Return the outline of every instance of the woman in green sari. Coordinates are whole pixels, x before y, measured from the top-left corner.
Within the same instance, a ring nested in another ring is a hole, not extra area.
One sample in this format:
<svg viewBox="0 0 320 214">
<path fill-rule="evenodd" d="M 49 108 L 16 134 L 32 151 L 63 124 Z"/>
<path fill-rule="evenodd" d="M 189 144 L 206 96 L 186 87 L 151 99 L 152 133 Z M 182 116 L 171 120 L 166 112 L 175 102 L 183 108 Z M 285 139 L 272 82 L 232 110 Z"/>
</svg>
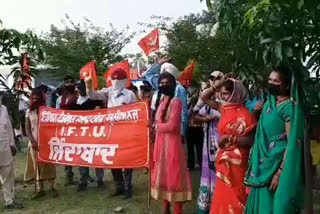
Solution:
<svg viewBox="0 0 320 214">
<path fill-rule="evenodd" d="M 291 78 L 291 73 L 286 67 L 278 67 L 271 72 L 268 82 L 269 93 L 268 98 L 263 107 L 258 127 L 256 133 L 255 142 L 252 148 L 247 172 L 245 180 L 245 184 L 251 189 L 247 200 L 245 214 L 288 214 L 299 213 L 303 207 L 302 203 L 303 193 L 303 176 L 302 167 L 303 161 L 302 156 L 303 124 L 303 115 L 301 107 L 298 101 L 298 91 L 296 86 L 292 87 L 291 98 L 290 100 Z"/>
</svg>

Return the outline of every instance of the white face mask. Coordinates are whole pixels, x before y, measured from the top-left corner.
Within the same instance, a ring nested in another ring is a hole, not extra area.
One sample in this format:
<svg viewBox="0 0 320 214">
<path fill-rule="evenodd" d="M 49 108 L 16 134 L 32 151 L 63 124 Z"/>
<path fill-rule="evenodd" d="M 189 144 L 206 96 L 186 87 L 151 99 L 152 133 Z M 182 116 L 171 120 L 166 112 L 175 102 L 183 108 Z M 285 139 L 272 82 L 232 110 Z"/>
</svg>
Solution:
<svg viewBox="0 0 320 214">
<path fill-rule="evenodd" d="M 125 88 L 127 81 L 127 79 L 122 79 L 124 80 L 111 80 L 112 86 L 112 88 L 116 90 Z"/>
</svg>

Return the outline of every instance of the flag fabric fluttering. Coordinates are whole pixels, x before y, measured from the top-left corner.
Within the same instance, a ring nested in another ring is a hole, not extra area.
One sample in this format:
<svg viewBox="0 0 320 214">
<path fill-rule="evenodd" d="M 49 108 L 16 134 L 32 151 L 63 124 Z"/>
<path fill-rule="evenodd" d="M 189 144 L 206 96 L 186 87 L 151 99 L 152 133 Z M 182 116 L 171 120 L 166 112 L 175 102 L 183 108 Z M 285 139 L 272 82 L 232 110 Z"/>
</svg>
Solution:
<svg viewBox="0 0 320 214">
<path fill-rule="evenodd" d="M 28 59 L 28 53 L 23 53 L 25 54 L 22 54 L 23 59 L 21 67 L 21 72 L 18 79 L 14 84 L 16 89 L 18 90 L 31 89 L 31 78 L 30 67 Z"/>
<path fill-rule="evenodd" d="M 138 45 L 142 48 L 146 55 L 147 56 L 149 56 L 149 54 L 155 51 L 159 50 L 159 32 L 158 28 L 157 28 L 150 33 L 139 41 Z"/>
<path fill-rule="evenodd" d="M 80 73 L 80 79 L 84 79 L 86 76 L 90 76 L 92 77 L 93 85 L 94 89 L 97 89 L 98 87 L 98 79 L 96 70 L 96 66 L 94 61 L 90 61 L 90 62 L 85 65 L 85 66 L 81 68 Z"/>
<path fill-rule="evenodd" d="M 23 70 L 30 71 L 30 68 L 28 60 L 28 53 L 24 53 L 23 56 Z"/>
<path fill-rule="evenodd" d="M 192 80 L 193 76 L 193 72 L 196 62 L 194 59 L 193 62 L 186 67 L 185 68 L 184 70 L 180 75 L 178 79 L 179 82 L 186 87 L 188 87 L 190 84 Z"/>
<path fill-rule="evenodd" d="M 129 87 L 131 83 L 130 80 L 130 66 L 128 60 L 124 60 L 126 61 L 120 62 L 112 66 L 106 71 L 105 76 L 106 86 L 108 87 L 112 86 L 110 74 L 112 73 L 112 71 L 118 68 L 120 68 L 124 70 L 127 74 L 127 82 L 126 87 Z"/>
</svg>

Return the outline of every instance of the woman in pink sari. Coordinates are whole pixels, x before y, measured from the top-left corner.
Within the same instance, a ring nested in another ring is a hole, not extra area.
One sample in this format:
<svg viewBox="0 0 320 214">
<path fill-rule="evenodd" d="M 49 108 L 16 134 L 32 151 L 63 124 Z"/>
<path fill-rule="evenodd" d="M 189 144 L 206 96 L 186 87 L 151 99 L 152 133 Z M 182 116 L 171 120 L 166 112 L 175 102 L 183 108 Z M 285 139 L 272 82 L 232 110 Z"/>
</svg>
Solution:
<svg viewBox="0 0 320 214">
<path fill-rule="evenodd" d="M 151 170 L 151 193 L 153 198 L 157 200 L 163 200 L 164 206 L 164 214 L 170 214 L 170 202 L 174 203 L 174 214 L 182 214 L 182 202 L 187 201 L 191 201 L 192 197 L 191 182 L 190 176 L 188 171 L 186 158 L 181 139 L 181 117 L 182 103 L 180 99 L 174 97 L 176 82 L 175 77 L 166 72 L 160 75 L 159 80 L 159 91 L 163 96 L 160 101 L 158 100 L 158 106 L 154 124 L 156 133 L 155 144 L 153 158 L 153 166 Z"/>
</svg>

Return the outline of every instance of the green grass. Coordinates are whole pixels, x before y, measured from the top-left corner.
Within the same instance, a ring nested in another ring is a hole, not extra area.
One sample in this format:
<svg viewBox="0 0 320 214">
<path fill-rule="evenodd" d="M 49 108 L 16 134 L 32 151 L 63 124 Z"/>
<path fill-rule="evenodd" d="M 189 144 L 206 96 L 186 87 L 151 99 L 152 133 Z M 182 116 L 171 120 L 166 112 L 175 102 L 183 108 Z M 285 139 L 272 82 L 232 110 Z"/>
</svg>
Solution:
<svg viewBox="0 0 320 214">
<path fill-rule="evenodd" d="M 151 200 L 151 208 L 149 211 L 147 202 L 148 182 L 148 174 L 143 174 L 143 170 L 135 170 L 133 177 L 133 198 L 129 200 L 123 200 L 120 198 L 110 198 L 109 196 L 114 190 L 114 185 L 110 171 L 106 169 L 104 178 L 106 185 L 106 190 L 98 190 L 95 183 L 89 184 L 88 190 L 80 193 L 76 192 L 76 186 L 72 186 L 64 187 L 64 166 L 58 166 L 57 171 L 57 189 L 59 194 L 58 198 L 50 198 L 47 194 L 43 199 L 33 200 L 32 197 L 34 193 L 34 186 L 32 182 L 25 188 L 23 184 L 23 177 L 26 161 L 26 152 L 18 152 L 15 162 L 16 196 L 17 200 L 22 203 L 26 207 L 21 211 L 8 211 L 4 209 L 2 192 L 0 192 L 0 213 L 7 214 L 17 214 L 21 213 L 26 214 L 110 214 L 114 213 L 113 210 L 119 206 L 124 207 L 124 213 L 131 214 L 159 214 L 162 210 L 162 202 Z M 196 198 L 198 193 L 199 179 L 199 171 L 191 171 L 191 177 L 193 184 L 193 201 L 184 205 L 183 210 L 183 214 L 196 214 Z M 315 204 L 315 213 L 320 213 L 320 190 L 318 192 L 314 194 Z M 318 167 L 317 189 L 320 189 L 320 172 Z M 77 168 L 74 168 L 75 178 L 77 181 L 79 178 L 79 173 Z M 94 177 L 95 173 L 92 169 L 89 174 Z M 48 188 L 47 182 L 44 187 Z"/>
<path fill-rule="evenodd" d="M 34 184 L 30 183 L 27 187 L 24 187 L 23 178 L 26 161 L 26 153 L 20 151 L 17 155 L 15 162 L 16 195 L 17 201 L 22 203 L 25 207 L 22 211 L 9 211 L 4 209 L 2 192 L 0 192 L 0 213 L 16 214 L 20 213 L 27 214 L 106 214 L 112 214 L 114 209 L 120 206 L 124 208 L 124 213 L 133 214 L 145 214 L 149 213 L 158 214 L 162 212 L 162 202 L 153 200 L 151 202 L 151 208 L 149 211 L 147 202 L 148 182 L 148 175 L 144 174 L 142 170 L 135 170 L 133 176 L 133 198 L 129 200 L 124 200 L 120 197 L 116 198 L 111 198 L 109 195 L 114 192 L 114 184 L 110 170 L 105 170 L 105 174 L 104 178 L 106 186 L 106 189 L 98 191 L 96 183 L 89 184 L 88 190 L 80 193 L 76 192 L 76 186 L 64 187 L 64 166 L 57 166 L 57 190 L 59 194 L 58 198 L 50 198 L 48 194 L 43 198 L 35 200 L 31 198 L 34 193 Z M 193 193 L 194 198 L 193 202 L 185 203 L 184 208 L 184 213 L 189 214 L 196 213 L 196 207 L 195 203 L 197 195 L 199 182 L 199 171 L 193 171 L 191 175 L 193 182 Z M 79 176 L 78 168 L 74 167 L 75 179 L 78 180 Z M 90 170 L 91 177 L 95 177 L 95 170 Z M 46 182 L 45 185 L 46 190 L 48 189 L 48 185 Z"/>
</svg>

